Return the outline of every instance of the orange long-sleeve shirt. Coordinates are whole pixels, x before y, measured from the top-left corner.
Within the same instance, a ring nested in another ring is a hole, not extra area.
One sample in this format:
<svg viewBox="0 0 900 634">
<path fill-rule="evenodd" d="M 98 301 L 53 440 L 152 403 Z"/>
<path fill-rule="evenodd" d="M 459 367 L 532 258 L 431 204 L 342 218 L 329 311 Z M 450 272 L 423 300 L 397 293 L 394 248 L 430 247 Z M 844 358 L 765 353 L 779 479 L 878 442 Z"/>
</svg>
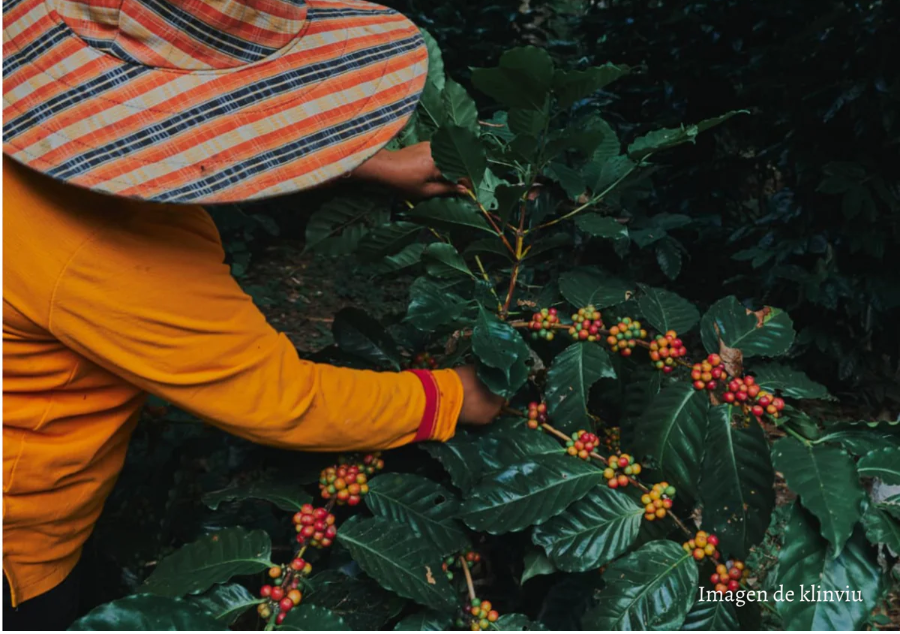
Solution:
<svg viewBox="0 0 900 634">
<path fill-rule="evenodd" d="M 122 466 L 129 438 L 147 393 L 155 394 L 231 433 L 268 445 L 314 451 L 391 448 L 424 438 L 445 440 L 453 435 L 462 402 L 462 386 L 455 371 L 412 374 L 356 371 L 302 361 L 288 339 L 274 330 L 230 275 L 217 230 L 208 214 L 199 207 L 154 205 L 104 196 L 54 182 L 3 157 L 3 568 L 17 603 L 52 589 L 71 572 Z"/>
</svg>

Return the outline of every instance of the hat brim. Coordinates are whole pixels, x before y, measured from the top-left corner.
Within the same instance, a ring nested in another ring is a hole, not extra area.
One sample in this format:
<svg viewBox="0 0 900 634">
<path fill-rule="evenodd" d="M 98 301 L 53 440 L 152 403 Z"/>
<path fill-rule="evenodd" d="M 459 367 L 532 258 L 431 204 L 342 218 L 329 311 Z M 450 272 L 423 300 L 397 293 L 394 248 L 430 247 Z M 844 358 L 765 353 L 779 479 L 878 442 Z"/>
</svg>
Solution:
<svg viewBox="0 0 900 634">
<path fill-rule="evenodd" d="M 186 71 L 137 65 L 92 47 L 76 35 L 55 12 L 49 12 L 43 0 L 12 0 L 4 3 L 4 154 L 61 181 L 119 196 L 170 203 L 222 203 L 260 199 L 310 188 L 349 172 L 374 154 L 402 129 L 417 105 L 427 74 L 427 52 L 417 27 L 395 11 L 368 2 L 308 0 L 307 22 L 294 41 L 274 55 L 259 62 L 236 68 Z"/>
</svg>

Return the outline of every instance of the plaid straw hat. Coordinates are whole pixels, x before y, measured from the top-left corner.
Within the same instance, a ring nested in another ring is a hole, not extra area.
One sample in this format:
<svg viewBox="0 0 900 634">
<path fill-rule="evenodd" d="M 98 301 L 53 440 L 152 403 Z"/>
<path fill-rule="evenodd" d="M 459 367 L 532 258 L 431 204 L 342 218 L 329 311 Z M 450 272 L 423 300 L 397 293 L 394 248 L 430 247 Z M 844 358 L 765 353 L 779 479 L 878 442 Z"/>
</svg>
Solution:
<svg viewBox="0 0 900 634">
<path fill-rule="evenodd" d="M 111 194 L 171 203 L 218 203 L 256 199 L 308 188 L 350 171 L 383 147 L 403 126 L 415 109 L 427 73 L 427 52 L 416 26 L 393 10 L 359 0 L 3 0 L 3 151 L 9 156 L 56 179 Z"/>
</svg>

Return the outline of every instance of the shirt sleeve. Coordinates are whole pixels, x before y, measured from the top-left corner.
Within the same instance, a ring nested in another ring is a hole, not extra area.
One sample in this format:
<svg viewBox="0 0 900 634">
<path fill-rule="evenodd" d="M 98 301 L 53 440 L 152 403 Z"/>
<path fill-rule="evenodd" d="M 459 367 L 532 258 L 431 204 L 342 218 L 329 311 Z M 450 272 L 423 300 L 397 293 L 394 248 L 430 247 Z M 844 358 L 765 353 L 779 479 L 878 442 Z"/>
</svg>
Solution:
<svg viewBox="0 0 900 634">
<path fill-rule="evenodd" d="M 462 401 L 462 385 L 454 370 L 391 373 L 345 369 L 301 360 L 289 338 L 275 331 L 229 273 L 215 225 L 202 208 L 180 208 L 135 214 L 104 229 L 74 254 L 59 280 L 51 302 L 49 326 L 54 336 L 81 355 L 133 384 L 172 403 L 229 432 L 268 445 L 312 451 L 332 451 L 392 448 L 417 440 L 445 440 L 453 436 Z"/>
</svg>

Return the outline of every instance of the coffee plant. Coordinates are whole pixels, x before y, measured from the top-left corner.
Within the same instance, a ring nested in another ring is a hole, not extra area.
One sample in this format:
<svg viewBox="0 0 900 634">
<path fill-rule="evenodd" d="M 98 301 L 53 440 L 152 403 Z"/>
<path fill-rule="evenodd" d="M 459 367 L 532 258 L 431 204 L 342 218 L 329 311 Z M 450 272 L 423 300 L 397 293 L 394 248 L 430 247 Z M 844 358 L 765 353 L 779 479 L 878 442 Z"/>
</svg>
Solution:
<svg viewBox="0 0 900 634">
<path fill-rule="evenodd" d="M 317 356 L 320 361 L 384 370 L 449 367 L 473 361 L 483 382 L 509 401 L 500 420 L 482 430 L 460 429 L 449 442 L 422 444 L 423 465 L 412 470 L 396 452 L 340 456 L 315 477 L 244 483 L 203 495 L 210 509 L 233 500 L 262 499 L 280 509 L 292 540 L 237 526 L 221 527 L 161 558 L 134 595 L 100 606 L 76 623 L 75 629 L 316 630 L 374 629 L 390 623 L 398 630 L 613 630 L 858 629 L 881 622 L 900 547 L 900 428 L 896 423 L 841 421 L 827 414 L 831 394 L 801 371 L 776 359 L 789 353 L 796 337 L 790 315 L 774 306 L 745 306 L 732 295 L 700 308 L 672 291 L 636 280 L 626 258 L 615 272 L 580 263 L 583 252 L 625 253 L 632 239 L 655 243 L 663 271 L 706 256 L 664 237 L 684 219 L 664 212 L 635 228 L 630 210 L 639 206 L 657 156 L 742 113 L 737 112 L 640 136 L 624 148 L 590 97 L 632 71 L 611 63 L 582 70 L 559 69 L 543 49 L 522 46 L 505 52 L 496 67 L 472 69 L 471 82 L 496 104 L 481 114 L 467 91 L 444 74 L 439 48 L 428 38 L 432 64 L 420 107 L 395 144 L 400 146 L 430 140 L 435 161 L 447 178 L 467 184 L 468 196 L 384 205 L 375 197 L 338 197 L 324 205 L 310 222 L 311 242 L 333 254 L 357 257 L 378 275 L 415 274 L 406 315 L 385 329 L 361 309 L 345 309 L 333 320 L 336 345 Z M 537 595 L 528 589 L 552 579 Z M 776 482 L 785 499 L 776 504 Z"/>
</svg>

